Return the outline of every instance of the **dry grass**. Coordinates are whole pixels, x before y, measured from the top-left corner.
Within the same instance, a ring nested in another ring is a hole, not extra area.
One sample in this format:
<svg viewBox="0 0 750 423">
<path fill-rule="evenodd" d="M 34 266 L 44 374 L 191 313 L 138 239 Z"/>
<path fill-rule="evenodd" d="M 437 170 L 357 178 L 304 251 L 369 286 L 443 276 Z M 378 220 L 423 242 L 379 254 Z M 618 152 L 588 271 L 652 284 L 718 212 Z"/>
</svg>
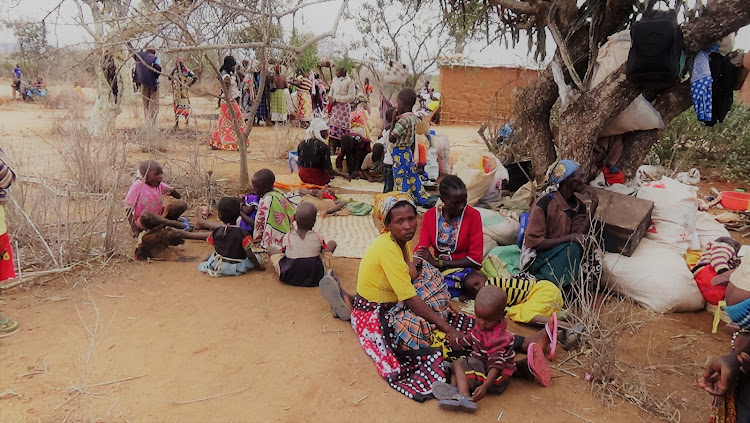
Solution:
<svg viewBox="0 0 750 423">
<path fill-rule="evenodd" d="M 19 177 L 9 192 L 9 203 L 6 208 L 8 225 L 12 232 L 15 243 L 17 259 L 21 272 L 85 265 L 92 268 L 98 268 L 95 262 L 106 263 L 114 257 L 121 257 L 124 253 L 124 243 L 121 223 L 121 192 L 126 181 L 125 172 L 126 145 L 122 143 L 103 143 L 88 136 L 80 123 L 77 127 L 71 118 L 66 126 L 60 129 L 51 147 L 67 160 L 62 161 L 63 171 L 48 173 L 58 178 L 30 174 L 27 170 L 31 168 L 29 160 L 20 156 L 10 157 Z"/>
<path fill-rule="evenodd" d="M 571 323 L 580 325 L 584 331 L 578 348 L 560 366 L 569 371 L 576 370 L 585 374 L 585 379 L 590 382 L 591 392 L 606 405 L 617 405 L 626 401 L 655 417 L 667 422 L 679 422 L 681 405 L 678 398 L 673 398 L 671 394 L 665 396 L 658 393 L 656 387 L 660 382 L 654 375 L 623 360 L 621 340 L 626 337 L 635 335 L 643 325 L 657 318 L 655 313 L 639 307 L 629 300 L 618 297 L 602 283 L 601 278 L 587 281 L 581 277 L 566 302 Z M 601 239 L 601 234 L 591 234 L 596 239 Z M 589 244 L 588 251 L 596 247 Z M 678 371 L 676 367 L 672 371 Z"/>
<path fill-rule="evenodd" d="M 266 161 L 272 162 L 282 159 L 286 159 L 288 151 L 296 150 L 297 146 L 304 135 L 304 131 L 290 123 L 282 125 L 274 125 L 274 137 L 273 142 L 266 142 L 260 143 L 259 148 Z"/>
</svg>

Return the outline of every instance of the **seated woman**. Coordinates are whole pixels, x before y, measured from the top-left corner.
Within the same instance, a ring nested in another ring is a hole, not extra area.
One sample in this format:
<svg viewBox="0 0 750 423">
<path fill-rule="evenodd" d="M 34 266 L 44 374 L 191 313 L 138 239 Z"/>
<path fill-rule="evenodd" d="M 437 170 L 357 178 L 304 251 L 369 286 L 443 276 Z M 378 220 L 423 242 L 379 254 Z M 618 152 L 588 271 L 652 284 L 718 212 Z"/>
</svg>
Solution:
<svg viewBox="0 0 750 423">
<path fill-rule="evenodd" d="M 360 264 L 356 296 L 352 297 L 342 289 L 331 272 L 320 281 L 321 293 L 328 301 L 337 317 L 346 320 L 351 319 L 351 324 L 364 350 L 373 360 L 379 373 L 394 388 L 408 397 L 421 402 L 431 397 L 433 382 L 445 382 L 445 374 L 441 365 L 443 358 L 440 348 L 431 348 L 435 338 L 446 337 L 450 340 L 458 338 L 473 327 L 474 320 L 469 316 L 452 312 L 448 304 L 450 299 L 443 277 L 435 267 L 419 258 L 413 259 L 409 242 L 415 235 L 417 224 L 416 207 L 408 194 L 393 192 L 378 197 L 376 201 L 375 218 L 384 220 L 384 231 L 367 250 Z M 549 340 L 544 330 L 528 338 L 518 336 L 514 337 L 514 350 L 526 352 L 531 342 L 549 351 Z"/>
<path fill-rule="evenodd" d="M 443 204 L 429 210 L 425 213 L 415 254 L 437 268 L 445 275 L 452 275 L 446 280 L 452 296 L 458 296 L 461 292 L 463 279 L 472 271 L 480 268 L 483 258 L 483 237 L 481 216 L 477 210 L 467 204 L 467 190 L 463 181 L 455 175 L 446 175 L 440 183 L 439 188 L 440 198 Z"/>
<path fill-rule="evenodd" d="M 539 279 L 552 281 L 565 291 L 571 288 L 572 281 L 577 281 L 581 275 L 588 280 L 596 280 L 601 273 L 601 264 L 598 256 L 588 237 L 591 218 L 598 204 L 598 197 L 595 190 L 584 183 L 584 173 L 575 162 L 568 160 L 557 160 L 547 172 L 547 180 L 552 191 L 539 197 L 531 207 L 529 222 L 526 229 L 521 260 L 522 269 Z M 591 201 L 591 208 L 587 207 L 583 199 Z"/>
<path fill-rule="evenodd" d="M 299 177 L 303 182 L 322 186 L 328 184 L 333 177 L 340 176 L 350 179 L 349 175 L 334 170 L 332 164 L 330 157 L 330 150 L 328 146 L 325 142 L 328 137 L 328 127 L 324 120 L 315 117 L 312 121 L 306 131 L 306 139 L 300 143 L 297 150 L 299 166 Z"/>
</svg>

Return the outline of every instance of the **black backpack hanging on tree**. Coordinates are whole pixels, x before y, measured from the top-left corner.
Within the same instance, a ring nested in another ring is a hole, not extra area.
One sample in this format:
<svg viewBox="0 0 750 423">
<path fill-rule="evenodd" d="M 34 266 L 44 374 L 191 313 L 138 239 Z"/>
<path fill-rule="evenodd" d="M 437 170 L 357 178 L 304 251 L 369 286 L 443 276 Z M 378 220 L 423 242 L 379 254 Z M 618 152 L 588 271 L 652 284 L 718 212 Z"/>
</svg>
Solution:
<svg viewBox="0 0 750 423">
<path fill-rule="evenodd" d="M 650 88 L 665 88 L 679 82 L 683 44 L 683 36 L 677 20 L 675 11 L 659 11 L 647 10 L 639 22 L 632 25 L 631 32 L 632 43 L 628 58 L 626 71 L 628 79 Z"/>
</svg>

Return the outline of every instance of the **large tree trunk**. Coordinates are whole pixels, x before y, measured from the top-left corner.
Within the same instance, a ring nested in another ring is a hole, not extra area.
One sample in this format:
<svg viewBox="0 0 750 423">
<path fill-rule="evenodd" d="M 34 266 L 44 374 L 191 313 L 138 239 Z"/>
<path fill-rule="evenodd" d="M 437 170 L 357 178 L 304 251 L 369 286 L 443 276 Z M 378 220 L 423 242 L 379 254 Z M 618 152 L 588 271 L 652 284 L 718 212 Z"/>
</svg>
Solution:
<svg viewBox="0 0 750 423">
<path fill-rule="evenodd" d="M 593 90 L 581 92 L 572 98 L 560 117 L 559 146 L 556 154 L 551 139 L 552 135 L 549 126 L 550 109 L 558 97 L 557 88 L 553 80 L 550 69 L 541 72 L 537 81 L 522 92 L 517 101 L 519 123 L 529 147 L 537 180 L 541 180 L 547 168 L 557 157 L 574 159 L 590 170 L 593 164 L 593 147 L 603 127 L 642 93 L 649 99 L 667 124 L 691 105 L 689 86 L 684 83 L 661 92 L 644 92 L 640 86 L 626 79 L 624 65 Z M 682 27 L 687 53 L 692 55 L 729 34 L 750 23 L 750 0 L 713 0 L 700 16 Z M 624 149 L 620 164 L 629 176 L 642 162 L 653 144 L 659 140 L 660 130 L 632 132 L 624 135 Z M 632 6 L 634 0 L 608 0 L 606 13 L 596 39 L 601 43 L 618 28 Z M 566 42 L 570 55 L 576 62 L 582 58 L 581 45 L 588 48 L 588 43 L 581 40 L 580 34 L 589 32 L 587 28 L 582 28 L 568 37 Z"/>
<path fill-rule="evenodd" d="M 102 137 L 113 132 L 115 128 L 115 121 L 121 110 L 120 104 L 125 86 L 120 70 L 123 63 L 122 58 L 123 54 L 112 54 L 106 52 L 100 56 L 99 64 L 96 68 L 96 79 L 97 95 L 89 122 L 88 128 L 91 135 L 95 137 Z M 107 74 L 106 70 L 109 59 L 113 61 L 115 72 L 114 76 Z M 117 94 L 113 91 L 115 83 Z"/>
</svg>

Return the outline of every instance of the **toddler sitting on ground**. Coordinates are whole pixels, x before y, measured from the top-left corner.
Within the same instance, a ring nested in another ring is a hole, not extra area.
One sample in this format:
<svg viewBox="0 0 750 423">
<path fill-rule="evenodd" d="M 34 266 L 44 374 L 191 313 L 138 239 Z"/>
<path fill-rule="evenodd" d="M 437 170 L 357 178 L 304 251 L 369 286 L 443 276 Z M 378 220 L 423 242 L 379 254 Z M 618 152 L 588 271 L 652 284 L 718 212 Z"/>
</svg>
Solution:
<svg viewBox="0 0 750 423">
<path fill-rule="evenodd" d="M 182 196 L 170 186 L 163 182 L 163 170 L 158 162 L 150 160 L 139 163 L 139 179 L 133 182 L 124 200 L 128 207 L 128 219 L 134 234 L 161 226 L 172 227 L 180 229 L 190 230 L 191 226 L 187 219 L 180 216 L 187 210 L 187 204 L 183 201 L 174 202 L 165 207 L 162 201 L 162 196 L 167 195 L 179 200 Z"/>
<path fill-rule="evenodd" d="M 207 240 L 214 246 L 215 252 L 205 261 L 198 265 L 199 270 L 212 276 L 235 276 L 244 274 L 253 269 L 264 270 L 264 267 L 252 251 L 252 237 L 248 231 L 235 225 L 240 214 L 241 203 L 238 198 L 222 197 L 218 205 L 218 217 L 225 224 L 213 229 Z"/>
<path fill-rule="evenodd" d="M 279 280 L 285 284 L 304 287 L 312 287 L 317 286 L 324 275 L 326 267 L 330 267 L 330 257 L 336 248 L 336 241 L 330 241 L 326 243 L 322 237 L 312 229 L 316 221 L 317 211 L 314 204 L 303 202 L 297 208 L 294 219 L 298 228 L 290 232 L 283 237 L 281 247 L 273 246 L 268 249 L 271 260 L 279 274 Z"/>
<path fill-rule="evenodd" d="M 432 386 L 441 408 L 460 411 L 473 412 L 477 409 L 476 403 L 488 393 L 500 394 L 504 392 L 512 375 L 538 380 L 542 386 L 548 386 L 550 381 L 550 372 L 541 347 L 533 342 L 528 345 L 527 358 L 515 363 L 514 334 L 508 331 L 505 316 L 505 308 L 507 304 L 506 292 L 495 286 L 484 286 L 477 294 L 475 307 L 476 315 L 475 325 L 469 333 L 463 337 L 451 340 L 451 345 L 457 350 L 471 350 L 471 357 L 459 359 L 453 362 L 451 384 L 458 389 L 458 395 L 451 395 L 447 386 L 439 381 Z"/>
<path fill-rule="evenodd" d="M 695 280 L 705 300 L 711 304 L 716 305 L 724 298 L 726 290 L 726 283 L 721 283 L 720 280 L 726 281 L 726 278 L 718 278 L 716 277 L 734 268 L 738 252 L 741 247 L 740 243 L 730 237 L 720 237 L 708 244 L 706 249 L 701 256 L 697 264 L 692 270 Z"/>
</svg>

